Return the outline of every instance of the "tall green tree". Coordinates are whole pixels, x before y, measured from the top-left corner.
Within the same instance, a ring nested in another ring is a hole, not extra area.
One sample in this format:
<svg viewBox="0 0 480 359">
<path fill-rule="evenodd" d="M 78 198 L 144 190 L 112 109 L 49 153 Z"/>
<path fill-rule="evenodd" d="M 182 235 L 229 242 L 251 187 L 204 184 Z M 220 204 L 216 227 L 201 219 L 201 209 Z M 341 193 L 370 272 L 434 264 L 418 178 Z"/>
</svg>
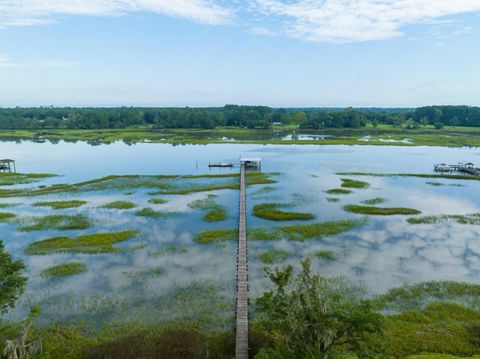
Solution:
<svg viewBox="0 0 480 359">
<path fill-rule="evenodd" d="M 23 291 L 23 290 L 28 279 L 22 275 L 24 267 L 24 263 L 18 260 L 13 260 L 10 254 L 4 251 L 4 244 L 0 239 L 0 314 L 6 313 L 10 309 L 14 307 L 16 300 Z"/>
<path fill-rule="evenodd" d="M 344 279 L 323 277 L 318 274 L 312 274 L 310 260 L 303 260 L 301 273 L 295 277 L 291 265 L 285 268 L 267 272 L 274 286 L 273 290 L 266 292 L 257 301 L 259 313 L 259 322 L 275 339 L 275 344 L 273 348 L 264 349 L 255 357 L 259 359 L 326 359 L 341 351 L 351 351 L 355 353 L 361 358 L 372 358 L 378 339 L 383 324 L 381 315 L 376 312 L 368 300 L 363 299 L 365 294 L 363 288 L 354 286 Z"/>
</svg>

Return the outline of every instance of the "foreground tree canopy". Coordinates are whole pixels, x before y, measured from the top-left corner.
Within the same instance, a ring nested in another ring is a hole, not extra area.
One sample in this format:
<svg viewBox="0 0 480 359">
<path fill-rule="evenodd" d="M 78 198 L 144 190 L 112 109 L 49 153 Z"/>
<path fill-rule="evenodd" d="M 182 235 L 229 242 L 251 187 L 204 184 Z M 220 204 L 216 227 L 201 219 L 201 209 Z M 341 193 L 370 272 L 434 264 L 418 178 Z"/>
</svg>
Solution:
<svg viewBox="0 0 480 359">
<path fill-rule="evenodd" d="M 293 273 L 293 268 L 289 266 L 282 270 L 278 269 L 268 272 L 270 279 L 274 285 L 274 289 L 266 293 L 257 300 L 260 324 L 264 329 L 273 334 L 276 343 L 272 348 L 262 349 L 256 358 L 264 359 L 271 358 L 280 359 L 286 358 L 322 359 L 330 358 L 333 353 L 341 351 L 355 352 L 359 357 L 372 358 L 375 350 L 380 350 L 377 342 L 383 323 L 382 315 L 375 311 L 369 300 L 364 300 L 365 294 L 361 287 L 355 287 L 342 278 L 326 278 L 311 272 L 311 262 L 305 259 L 302 263 L 302 272 L 295 277 Z"/>
<path fill-rule="evenodd" d="M 268 128 L 276 124 L 294 124 L 304 128 L 320 129 L 325 128 L 358 128 L 370 123 L 374 125 L 385 124 L 414 128 L 431 125 L 441 129 L 444 125 L 457 126 L 480 126 L 480 107 L 456 106 L 433 106 L 414 109 L 342 108 L 272 108 L 264 106 L 246 106 L 228 105 L 220 108 L 110 108 L 57 108 L 51 107 L 29 108 L 0 108 L 0 129 L 106 129 L 125 128 L 133 126 L 145 126 L 151 128 L 192 128 L 213 129 L 218 126 L 226 126 L 250 128 Z"/>
<path fill-rule="evenodd" d="M 22 274 L 25 265 L 20 261 L 14 261 L 9 253 L 5 252 L 3 242 L 0 240 L 0 314 L 4 313 L 14 307 L 15 301 L 21 293 L 22 293 L 27 280 Z"/>
</svg>

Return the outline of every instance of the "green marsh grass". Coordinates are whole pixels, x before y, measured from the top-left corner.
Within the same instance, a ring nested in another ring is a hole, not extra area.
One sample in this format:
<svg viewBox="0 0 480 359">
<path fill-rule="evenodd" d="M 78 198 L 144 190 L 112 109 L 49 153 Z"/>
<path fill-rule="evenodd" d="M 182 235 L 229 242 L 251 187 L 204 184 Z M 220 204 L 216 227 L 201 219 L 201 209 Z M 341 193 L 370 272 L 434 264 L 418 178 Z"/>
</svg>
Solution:
<svg viewBox="0 0 480 359">
<path fill-rule="evenodd" d="M 216 230 L 203 231 L 197 234 L 194 238 L 195 242 L 202 244 L 206 244 L 218 241 L 225 241 L 236 240 L 238 235 L 238 230 L 234 229 L 220 229 Z"/>
<path fill-rule="evenodd" d="M 78 200 L 71 200 L 67 201 L 60 201 L 40 202 L 34 203 L 33 206 L 44 207 L 49 207 L 56 210 L 73 208 L 77 208 L 86 204 L 87 203 L 86 201 Z"/>
<path fill-rule="evenodd" d="M 5 223 L 14 218 L 16 218 L 16 214 L 8 212 L 0 212 L 0 223 Z"/>
<path fill-rule="evenodd" d="M 123 276 L 124 275 L 128 278 L 133 279 L 150 277 L 150 278 L 162 276 L 166 273 L 166 271 L 164 267 L 159 266 L 153 268 L 137 271 L 129 271 L 123 272 Z"/>
<path fill-rule="evenodd" d="M 291 254 L 290 252 L 285 250 L 279 249 L 271 249 L 258 254 L 256 257 L 260 260 L 265 264 L 271 264 L 280 263 L 286 260 Z"/>
<path fill-rule="evenodd" d="M 207 198 L 203 199 L 196 200 L 188 204 L 189 208 L 202 210 L 206 212 L 204 216 L 203 215 L 203 220 L 207 222 L 217 222 L 225 220 L 227 217 L 227 209 L 223 206 L 219 205 L 215 200 L 216 196 L 214 195 L 209 195 Z"/>
<path fill-rule="evenodd" d="M 59 278 L 76 275 L 86 272 L 88 269 L 87 264 L 79 262 L 72 262 L 70 263 L 62 264 L 50 267 L 46 269 L 41 272 L 41 276 L 52 279 L 55 278 Z"/>
<path fill-rule="evenodd" d="M 357 214 L 370 215 L 378 215 L 382 216 L 397 215 L 416 215 L 421 213 L 421 211 L 414 209 L 409 208 L 393 207 L 389 208 L 385 207 L 365 206 L 357 205 L 347 205 L 343 207 L 345 211 Z"/>
<path fill-rule="evenodd" d="M 151 208 L 144 208 L 140 210 L 135 212 L 135 215 L 140 217 L 155 218 L 168 218 L 173 216 L 177 214 L 176 212 L 172 212 L 158 211 L 154 210 Z"/>
<path fill-rule="evenodd" d="M 19 205 L 18 203 L 0 203 L 0 208 L 6 208 L 13 207 Z"/>
<path fill-rule="evenodd" d="M 382 177 L 412 177 L 434 179 L 443 179 L 466 180 L 480 180 L 480 176 L 466 175 L 460 175 L 438 174 L 419 174 L 397 173 L 376 173 L 354 172 L 340 172 L 336 175 L 345 176 L 359 176 Z"/>
<path fill-rule="evenodd" d="M 266 228 L 251 228 L 247 229 L 247 236 L 248 240 L 259 241 L 277 240 L 281 240 L 282 239 L 282 235 L 279 230 L 274 230 Z"/>
<path fill-rule="evenodd" d="M 342 195 L 351 194 L 352 192 L 351 190 L 336 188 L 332 189 L 330 189 L 325 191 L 325 193 L 332 195 Z"/>
<path fill-rule="evenodd" d="M 25 250 L 25 254 L 30 255 L 44 255 L 58 253 L 82 253 L 89 254 L 114 253 L 120 250 L 113 245 L 115 244 L 129 240 L 138 236 L 140 231 L 132 230 L 128 231 L 116 232 L 107 232 L 83 235 L 75 238 L 65 237 L 55 237 L 35 242 L 28 246 Z"/>
<path fill-rule="evenodd" d="M 445 186 L 446 185 L 440 182 L 433 182 L 429 181 L 425 183 L 427 184 L 427 185 L 439 187 L 441 186 Z"/>
<path fill-rule="evenodd" d="M 480 212 L 475 214 L 459 215 L 447 215 L 427 216 L 423 217 L 411 218 L 407 219 L 407 222 L 411 224 L 435 224 L 445 222 L 450 222 L 467 225 L 480 225 Z"/>
<path fill-rule="evenodd" d="M 378 197 L 376 198 L 369 199 L 367 200 L 361 201 L 362 204 L 369 205 L 373 205 L 382 204 L 386 202 L 386 199 Z"/>
<path fill-rule="evenodd" d="M 343 188 L 347 188 L 364 189 L 369 187 L 370 185 L 369 183 L 352 179 L 342 178 L 341 180 L 342 182 L 341 187 Z"/>
<path fill-rule="evenodd" d="M 320 260 L 327 261 L 332 261 L 337 259 L 339 257 L 332 251 L 322 250 L 318 250 L 313 253 L 316 258 Z"/>
<path fill-rule="evenodd" d="M 340 199 L 335 197 L 328 197 L 327 196 L 326 201 L 332 203 L 336 203 L 340 202 Z"/>
<path fill-rule="evenodd" d="M 90 219 L 86 216 L 82 214 L 75 215 L 50 215 L 42 217 L 38 217 L 34 218 L 34 224 L 26 226 L 20 228 L 20 230 L 25 232 L 29 231 L 44 230 L 82 230 L 87 229 L 91 227 L 91 223 Z"/>
<path fill-rule="evenodd" d="M 267 194 L 272 192 L 275 191 L 275 187 L 269 186 L 265 186 L 256 190 L 251 193 L 251 196 L 255 196 Z"/>
<path fill-rule="evenodd" d="M 288 239 L 296 241 L 303 241 L 307 239 L 317 238 L 339 234 L 353 229 L 366 223 L 366 219 L 360 220 L 352 220 L 344 220 L 324 222 L 317 223 L 306 225 L 297 225 L 282 227 L 278 228 Z"/>
<path fill-rule="evenodd" d="M 0 186 L 8 186 L 20 184 L 29 184 L 37 181 L 43 179 L 51 177 L 55 177 L 57 175 L 49 174 L 31 174 L 11 173 L 0 173 Z"/>
<path fill-rule="evenodd" d="M 152 198 L 148 200 L 149 203 L 158 205 L 167 203 L 168 201 L 162 198 Z"/>
<path fill-rule="evenodd" d="M 110 209 L 120 209 L 118 210 L 127 209 L 131 209 L 136 207 L 136 204 L 132 203 L 134 202 L 126 201 L 114 201 L 101 206 L 101 208 Z"/>
<path fill-rule="evenodd" d="M 254 206 L 253 211 L 253 215 L 257 217 L 269 220 L 276 221 L 284 221 L 301 220 L 305 221 L 314 219 L 316 217 L 312 214 L 308 213 L 293 212 L 280 210 L 279 208 L 287 208 L 293 206 L 289 204 L 275 203 L 266 203 L 264 204 L 258 204 Z"/>
</svg>

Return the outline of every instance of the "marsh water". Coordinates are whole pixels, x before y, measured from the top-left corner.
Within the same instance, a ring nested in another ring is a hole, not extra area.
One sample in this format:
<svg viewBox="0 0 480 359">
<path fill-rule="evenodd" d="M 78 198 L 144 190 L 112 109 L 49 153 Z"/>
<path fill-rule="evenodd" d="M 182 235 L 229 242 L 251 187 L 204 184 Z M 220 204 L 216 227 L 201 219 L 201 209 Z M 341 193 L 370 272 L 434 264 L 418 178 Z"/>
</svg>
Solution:
<svg viewBox="0 0 480 359">
<path fill-rule="evenodd" d="M 129 320 L 152 322 L 172 320 L 196 320 L 207 326 L 230 326 L 234 311 L 236 243 L 232 241 L 199 245 L 192 239 L 199 231 L 214 229 L 229 229 L 237 227 L 238 191 L 229 189 L 161 197 L 169 202 L 155 206 L 147 201 L 151 198 L 146 189 L 122 190 L 104 191 L 2 199 L 1 203 L 18 203 L 4 210 L 25 218 L 50 214 L 86 214 L 94 219 L 94 226 L 84 231 L 51 231 L 20 232 L 16 224 L 0 223 L 0 236 L 8 251 L 25 262 L 29 279 L 28 285 L 11 317 L 23 316 L 32 304 L 41 304 L 43 320 L 87 321 L 102 323 Z M 341 176 L 338 172 L 391 173 L 432 173 L 434 163 L 480 162 L 480 151 L 470 148 L 283 145 L 246 145 L 234 144 L 208 145 L 126 144 L 118 142 L 109 145 L 91 146 L 85 143 L 36 143 L 26 142 L 0 142 L 0 158 L 13 158 L 20 173 L 51 173 L 61 175 L 18 187 L 80 182 L 109 175 L 195 175 L 237 172 L 239 168 L 227 169 L 208 169 L 209 162 L 238 162 L 240 157 L 262 157 L 262 172 L 279 172 L 269 191 L 258 190 L 268 185 L 249 186 L 247 193 L 248 228 L 257 228 L 299 223 L 293 222 L 279 223 L 253 217 L 250 210 L 256 203 L 291 203 L 296 211 L 313 213 L 316 217 L 311 223 L 365 217 L 345 212 L 343 206 L 378 197 L 386 199 L 385 206 L 416 208 L 426 215 L 480 213 L 480 181 L 434 179 L 443 185 L 432 186 L 429 179 L 410 177 L 367 177 Z M 410 225 L 404 216 L 369 216 L 367 224 L 341 234 L 302 241 L 250 241 L 249 260 L 251 298 L 259 295 L 269 286 L 264 274 L 265 264 L 257 258 L 260 253 L 273 248 L 289 251 L 288 259 L 278 264 L 298 265 L 300 258 L 311 257 L 315 269 L 326 275 L 342 275 L 356 282 L 362 282 L 373 292 L 379 293 L 402 284 L 444 279 L 480 283 L 480 226 L 451 223 Z M 55 236 L 75 236 L 86 233 L 121 231 L 128 229 L 141 229 L 141 236 L 128 242 L 137 250 L 105 254 L 76 254 L 24 255 L 25 248 L 33 242 Z M 215 201 L 228 208 L 228 220 L 209 224 L 202 220 L 203 213 L 188 206 L 193 200 L 205 198 L 212 193 L 218 196 Z M 39 274 L 50 266 L 79 260 L 89 265 L 86 273 L 60 279 L 48 279 Z M 339 187 L 344 177 L 366 180 L 370 186 L 339 197 L 339 203 L 327 202 L 326 190 Z M 41 200 L 64 200 L 81 199 L 87 201 L 86 206 L 58 211 L 31 205 Z M 149 218 L 134 216 L 135 209 L 148 208 L 178 212 L 169 218 Z M 138 208 L 130 210 L 115 210 L 100 208 L 103 204 L 118 200 L 134 201 Z M 312 255 L 318 250 L 335 252 L 337 260 L 319 260 Z M 148 276 L 128 275 L 162 266 L 162 275 Z M 173 246 L 182 250 L 159 255 L 152 255 L 156 250 Z"/>
</svg>

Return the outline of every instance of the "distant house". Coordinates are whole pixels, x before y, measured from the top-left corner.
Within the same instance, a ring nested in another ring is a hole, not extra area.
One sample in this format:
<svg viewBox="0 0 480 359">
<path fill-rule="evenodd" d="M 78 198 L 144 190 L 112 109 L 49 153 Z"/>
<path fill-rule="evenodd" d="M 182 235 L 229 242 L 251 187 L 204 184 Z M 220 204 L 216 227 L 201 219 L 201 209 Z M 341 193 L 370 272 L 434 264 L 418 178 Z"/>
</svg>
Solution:
<svg viewBox="0 0 480 359">
<path fill-rule="evenodd" d="M 281 122 L 274 122 L 273 121 L 272 126 L 283 126 L 285 125 Z"/>
<path fill-rule="evenodd" d="M 469 162 L 467 163 L 465 163 L 464 166 L 465 168 L 474 169 L 475 167 L 475 165 L 473 163 Z"/>
</svg>

